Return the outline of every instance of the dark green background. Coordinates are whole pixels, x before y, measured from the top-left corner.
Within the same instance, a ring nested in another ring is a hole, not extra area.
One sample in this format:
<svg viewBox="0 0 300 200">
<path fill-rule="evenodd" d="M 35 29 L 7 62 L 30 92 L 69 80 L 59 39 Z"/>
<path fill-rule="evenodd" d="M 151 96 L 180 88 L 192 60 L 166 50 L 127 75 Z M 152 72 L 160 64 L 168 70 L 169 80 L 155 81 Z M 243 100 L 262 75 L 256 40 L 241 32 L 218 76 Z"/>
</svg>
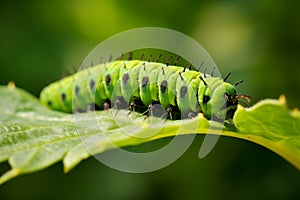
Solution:
<svg viewBox="0 0 300 200">
<path fill-rule="evenodd" d="M 290 108 L 299 107 L 300 71 L 300 6 L 298 1 L 284 0 L 207 1 L 181 0 L 124 1 L 120 0 L 106 1 L 89 1 L 75 0 L 55 1 L 45 0 L 9 1 L 1 0 L 0 5 L 0 84 L 6 84 L 10 81 L 14 81 L 18 87 L 23 88 L 37 96 L 42 88 L 47 84 L 78 67 L 87 54 L 100 42 L 117 33 L 133 28 L 148 26 L 164 27 L 179 31 L 197 40 L 212 56 L 222 73 L 232 72 L 230 83 L 243 79 L 245 83 L 239 86 L 239 91 L 262 99 L 269 98 L 278 98 L 280 94 L 286 94 Z M 144 174 L 129 174 L 113 170 L 91 158 L 83 162 L 66 176 L 62 172 L 62 164 L 60 163 L 40 172 L 16 178 L 0 187 L 0 199 L 153 199 L 300 199 L 300 173 L 288 163 L 270 151 L 251 143 L 231 138 L 221 137 L 213 151 L 202 160 L 197 157 L 203 137 L 198 135 L 194 143 L 185 155 L 168 167 L 155 172 Z M 136 147 L 136 149 L 143 149 L 161 142 L 157 141 Z M 7 168 L 6 164 L 2 164 L 1 169 Z"/>
</svg>

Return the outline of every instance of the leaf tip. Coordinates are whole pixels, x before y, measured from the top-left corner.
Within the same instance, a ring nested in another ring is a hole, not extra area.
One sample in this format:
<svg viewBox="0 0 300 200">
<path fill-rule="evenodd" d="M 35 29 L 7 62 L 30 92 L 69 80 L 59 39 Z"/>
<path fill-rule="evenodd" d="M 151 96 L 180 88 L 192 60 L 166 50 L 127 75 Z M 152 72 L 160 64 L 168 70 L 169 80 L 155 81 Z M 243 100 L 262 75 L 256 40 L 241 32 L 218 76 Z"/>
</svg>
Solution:
<svg viewBox="0 0 300 200">
<path fill-rule="evenodd" d="M 66 174 L 71 171 L 71 167 L 64 167 L 63 170 L 64 173 Z"/>
<path fill-rule="evenodd" d="M 238 104 L 237 109 L 239 110 L 244 108 L 242 105 Z"/>
<path fill-rule="evenodd" d="M 299 117 L 300 116 L 300 112 L 298 108 L 294 108 L 292 112 L 292 115 L 296 117 Z"/>
<path fill-rule="evenodd" d="M 12 81 L 10 81 L 7 86 L 9 89 L 14 89 L 15 87 L 15 83 Z"/>
<path fill-rule="evenodd" d="M 279 103 L 282 104 L 286 104 L 286 99 L 285 95 L 280 95 L 279 99 Z"/>
<path fill-rule="evenodd" d="M 14 168 L 8 171 L 0 177 L 0 185 L 17 176 L 21 174 L 21 169 Z"/>
<path fill-rule="evenodd" d="M 198 114 L 199 118 L 204 118 L 204 116 L 202 112 L 199 112 Z"/>
</svg>

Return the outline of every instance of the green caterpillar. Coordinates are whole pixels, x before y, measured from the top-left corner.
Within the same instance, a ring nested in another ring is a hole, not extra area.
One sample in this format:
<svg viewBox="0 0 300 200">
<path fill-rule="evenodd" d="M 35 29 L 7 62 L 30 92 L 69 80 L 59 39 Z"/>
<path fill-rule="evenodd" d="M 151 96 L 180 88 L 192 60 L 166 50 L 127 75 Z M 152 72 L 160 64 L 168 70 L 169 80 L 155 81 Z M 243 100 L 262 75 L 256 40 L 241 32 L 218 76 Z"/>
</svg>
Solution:
<svg viewBox="0 0 300 200">
<path fill-rule="evenodd" d="M 189 118 L 200 112 L 208 119 L 227 119 L 232 117 L 237 108 L 239 98 L 245 97 L 245 95 L 238 95 L 235 88 L 236 84 L 233 85 L 225 82 L 228 76 L 223 80 L 217 77 L 213 77 L 197 71 L 181 67 L 155 62 L 136 60 L 119 60 L 111 62 L 100 64 L 90 68 L 82 70 L 75 74 L 67 77 L 51 84 L 43 89 L 40 95 L 40 99 L 43 104 L 55 110 L 71 113 L 73 111 L 85 111 L 93 106 L 97 109 L 108 109 L 110 106 L 118 109 L 129 108 L 132 110 L 144 112 L 148 110 L 150 115 L 152 115 L 152 105 L 159 102 L 171 119 L 174 113 L 178 112 L 185 118 Z"/>
</svg>

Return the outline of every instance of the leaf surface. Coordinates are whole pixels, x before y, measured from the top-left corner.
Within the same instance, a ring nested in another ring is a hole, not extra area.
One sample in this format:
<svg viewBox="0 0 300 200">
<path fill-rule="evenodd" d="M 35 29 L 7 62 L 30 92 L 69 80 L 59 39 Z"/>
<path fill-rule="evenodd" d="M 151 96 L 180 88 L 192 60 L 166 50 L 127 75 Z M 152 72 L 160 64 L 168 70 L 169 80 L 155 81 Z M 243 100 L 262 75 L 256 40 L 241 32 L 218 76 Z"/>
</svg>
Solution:
<svg viewBox="0 0 300 200">
<path fill-rule="evenodd" d="M 172 121 L 149 117 L 136 113 L 128 114 L 128 111 L 122 110 L 118 111 L 111 109 L 107 111 L 99 111 L 72 115 L 54 111 L 47 108 L 40 104 L 39 100 L 28 93 L 11 85 L 8 86 L 0 86 L 0 162 L 8 161 L 12 168 L 0 177 L 1 184 L 21 174 L 34 172 L 45 168 L 57 162 L 62 161 L 64 165 L 64 171 L 68 172 L 80 162 L 92 155 L 116 148 L 135 145 L 162 138 L 175 136 L 179 134 L 219 134 L 248 140 L 261 145 L 275 152 L 299 169 L 300 169 L 300 115 L 298 110 L 290 111 L 287 107 L 284 96 L 277 100 L 266 99 L 249 108 L 239 106 L 232 123 L 224 127 L 217 123 L 206 119 L 200 114 L 193 119 Z"/>
</svg>

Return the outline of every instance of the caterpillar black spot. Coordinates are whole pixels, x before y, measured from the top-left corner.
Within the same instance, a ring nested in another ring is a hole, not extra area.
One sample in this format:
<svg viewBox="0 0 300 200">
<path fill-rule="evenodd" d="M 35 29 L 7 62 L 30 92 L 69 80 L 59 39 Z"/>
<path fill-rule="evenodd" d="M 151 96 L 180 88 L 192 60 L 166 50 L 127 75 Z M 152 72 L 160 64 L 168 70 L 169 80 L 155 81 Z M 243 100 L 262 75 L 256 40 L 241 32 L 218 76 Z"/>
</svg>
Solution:
<svg viewBox="0 0 300 200">
<path fill-rule="evenodd" d="M 235 85 L 226 82 L 220 78 L 211 76 L 188 68 L 176 66 L 177 63 L 171 66 L 169 58 L 167 64 L 156 62 L 137 60 L 120 60 L 99 64 L 93 67 L 82 70 L 75 74 L 53 83 L 43 89 L 40 95 L 41 102 L 52 109 L 69 113 L 75 111 L 85 111 L 91 105 L 100 109 L 106 109 L 110 106 L 120 109 L 134 106 L 137 111 L 145 112 L 153 103 L 159 103 L 168 112 L 174 112 L 179 111 L 184 118 L 194 116 L 201 111 L 207 119 L 232 118 L 234 113 L 237 109 L 238 99 L 241 95 L 237 95 Z"/>
</svg>

